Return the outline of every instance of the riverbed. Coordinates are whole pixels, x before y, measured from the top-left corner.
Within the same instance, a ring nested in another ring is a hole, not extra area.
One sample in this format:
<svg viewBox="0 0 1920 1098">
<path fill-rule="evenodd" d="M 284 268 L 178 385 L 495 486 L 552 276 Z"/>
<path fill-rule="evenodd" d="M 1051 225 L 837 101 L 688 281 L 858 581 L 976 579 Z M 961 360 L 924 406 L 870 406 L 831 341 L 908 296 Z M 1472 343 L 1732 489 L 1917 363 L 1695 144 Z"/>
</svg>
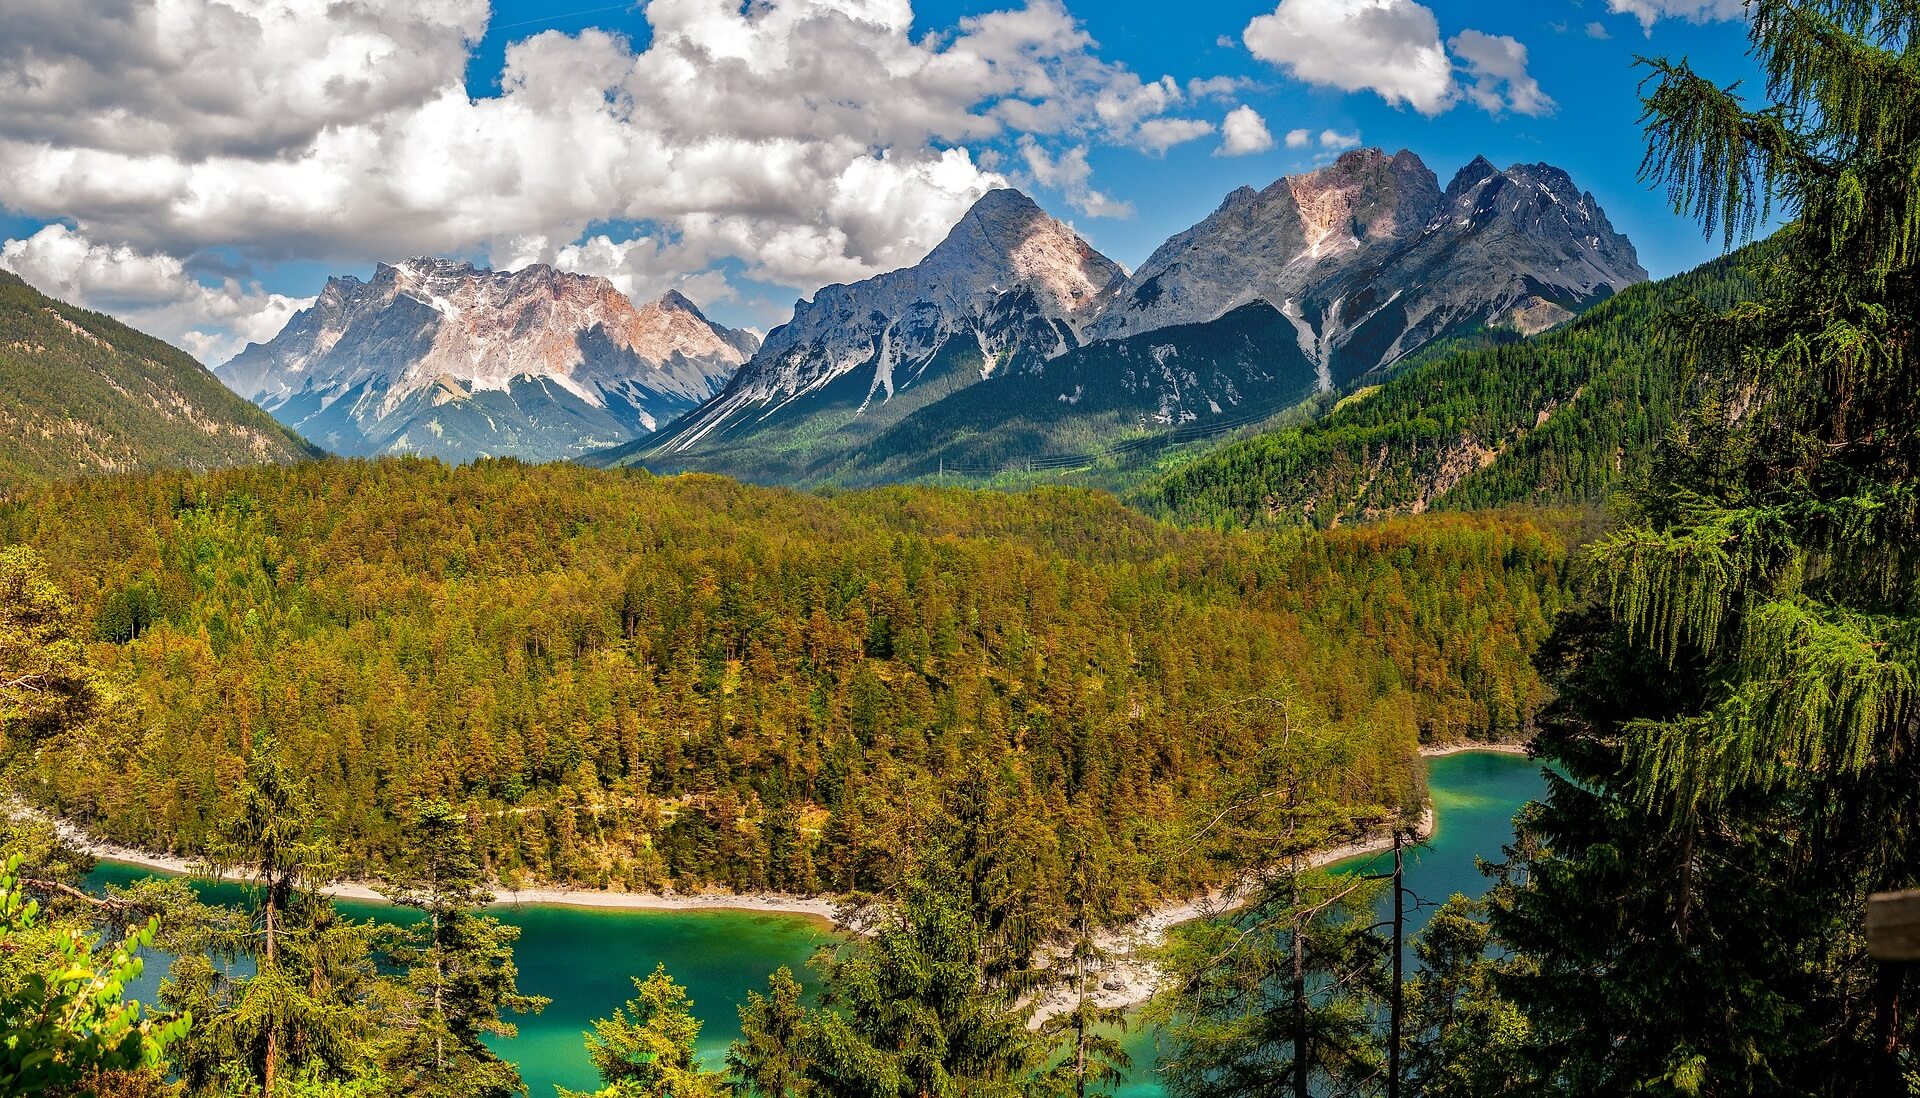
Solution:
<svg viewBox="0 0 1920 1098">
<path fill-rule="evenodd" d="M 550 1098 L 555 1085 L 588 1090 L 597 1083 L 581 1041 L 593 1018 L 605 1016 L 634 993 L 630 977 L 646 975 L 660 962 L 687 988 L 704 1023 L 700 1044 L 703 1059 L 716 1068 L 739 1030 L 736 1009 L 748 990 L 764 988 L 768 973 L 785 964 L 811 989 L 815 983 L 805 961 L 830 935 L 819 919 L 735 911 L 626 911 L 581 907 L 530 905 L 492 909 L 504 920 L 523 929 L 515 953 L 521 990 L 554 1000 L 541 1015 L 519 1018 L 520 1036 L 491 1042 L 499 1053 L 519 1066 L 532 1098 Z M 1456 891 L 1476 896 L 1486 889 L 1476 859 L 1499 860 L 1512 837 L 1510 819 L 1521 805 L 1544 792 L 1540 765 L 1519 755 L 1472 751 L 1428 759 L 1430 791 L 1435 810 L 1435 832 L 1427 845 L 1408 851 L 1406 884 L 1416 898 L 1436 906 Z M 1153 1076 L 1153 1034 L 1137 1031 L 1127 1040 L 1137 1071 L 1119 1093 L 1126 1098 L 1159 1098 L 1165 1093 Z M 93 884 L 122 883 L 150 873 L 138 867 L 103 862 L 91 880 Z M 345 899 L 339 905 L 354 917 L 394 917 L 397 909 Z M 1376 855 L 1339 864 L 1341 868 L 1378 868 L 1391 855 Z M 1410 932 L 1425 924 L 1433 906 L 1409 906 Z M 202 887 L 208 899 L 240 898 L 238 886 Z M 136 993 L 149 998 L 161 967 L 156 963 Z"/>
</svg>

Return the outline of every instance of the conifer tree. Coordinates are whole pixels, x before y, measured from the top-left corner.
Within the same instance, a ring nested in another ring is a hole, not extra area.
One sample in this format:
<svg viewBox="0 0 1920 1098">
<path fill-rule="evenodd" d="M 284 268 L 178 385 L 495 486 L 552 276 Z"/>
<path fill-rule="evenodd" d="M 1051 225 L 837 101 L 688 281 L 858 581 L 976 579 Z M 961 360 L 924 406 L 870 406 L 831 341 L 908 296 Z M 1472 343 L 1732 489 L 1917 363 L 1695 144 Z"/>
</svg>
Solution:
<svg viewBox="0 0 1920 1098">
<path fill-rule="evenodd" d="M 1503 981 L 1528 1018 L 1533 1070 L 1544 1093 L 1897 1095 L 1913 1062 L 1911 1025 L 1920 977 L 1870 965 L 1859 934 L 1867 894 L 1920 881 L 1920 378 L 1911 352 L 1920 300 L 1914 265 L 1920 254 L 1920 6 L 1909 0 L 1757 0 L 1749 5 L 1753 54 L 1767 74 L 1767 103 L 1756 106 L 1680 62 L 1650 61 L 1647 173 L 1710 232 L 1739 239 L 1779 212 L 1788 222 L 1755 258 L 1758 299 L 1706 318 L 1691 329 L 1699 407 L 1671 436 L 1646 482 L 1627 495 L 1620 526 L 1593 549 L 1606 599 L 1593 610 L 1566 618 L 1544 658 L 1562 699 L 1543 721 L 1542 748 L 1567 768 L 1532 827 L 1545 852 L 1526 861 L 1526 885 L 1494 899 L 1494 929 L 1529 962 Z"/>
<path fill-rule="evenodd" d="M 702 1024 L 692 1013 L 693 1004 L 683 987 L 673 980 L 661 963 L 647 979 L 634 978 L 636 995 L 610 1017 L 596 1020 L 586 1042 L 589 1055 L 605 1086 L 594 1094 L 599 1098 L 718 1098 L 724 1091 L 720 1074 L 701 1070 L 696 1060 L 696 1045 Z M 562 1090 L 570 1098 L 583 1098 Z"/>
<path fill-rule="evenodd" d="M 384 1057 L 387 1071 L 413 1093 L 454 1098 L 490 1098 L 518 1093 L 524 1089 L 516 1068 L 493 1053 L 481 1040 L 484 1035 L 512 1036 L 518 1031 L 503 1015 L 540 1011 L 549 1000 L 519 992 L 512 948 L 520 931 L 478 911 L 492 900 L 479 859 L 474 852 L 465 815 L 441 800 L 417 804 L 409 821 L 407 853 L 382 891 L 395 904 L 422 912 L 423 919 L 402 931 L 400 940 L 388 949 L 388 961 L 406 973 L 390 1008 L 398 1033 Z"/>
<path fill-rule="evenodd" d="M 806 1098 L 813 1093 L 807 1075 L 809 1063 L 805 1046 L 810 1037 L 807 1012 L 802 1003 L 802 986 L 785 965 L 770 976 L 767 994 L 749 990 L 746 1002 L 738 1008 L 742 1037 L 731 1044 L 726 1059 L 734 1093 L 741 1098 Z"/>
<path fill-rule="evenodd" d="M 258 1085 L 265 1098 L 279 1094 L 289 1069 L 345 1075 L 361 1066 L 368 1023 L 361 995 L 370 976 L 369 928 L 340 919 L 322 890 L 334 877 L 332 848 L 314 829 L 315 813 L 306 788 L 285 763 L 271 736 L 257 740 L 237 795 L 238 811 L 222 830 L 202 869 L 213 878 L 236 878 L 254 893 L 253 923 L 243 947 L 255 963 L 252 975 L 231 981 L 203 957 L 184 957 L 162 999 L 203 1019 L 182 1046 L 178 1067 L 191 1086 L 205 1086 L 218 1075 L 239 1073 Z"/>
<path fill-rule="evenodd" d="M 1013 992 L 988 982 L 986 934 L 971 910 L 969 885 L 960 880 L 946 851 L 929 851 L 869 939 L 849 946 L 826 964 L 823 1007 L 813 1012 L 807 1043 L 808 1073 L 816 1092 L 840 1098 L 922 1098 L 963 1094 L 980 1098 L 1020 1095 L 1043 1066 L 1044 1045 L 1026 1026 L 1029 1011 L 1015 1007 Z"/>
<path fill-rule="evenodd" d="M 1066 1092 L 1078 1098 L 1112 1089 L 1125 1082 L 1133 1063 L 1115 1034 L 1125 1032 L 1129 1018 L 1124 1007 L 1102 1007 L 1096 999 L 1100 981 L 1112 957 L 1102 946 L 1098 936 L 1100 912 L 1113 912 L 1120 905 L 1113 888 L 1113 875 L 1097 864 L 1090 843 L 1077 842 L 1068 866 L 1065 901 L 1069 922 L 1064 954 L 1055 961 L 1055 985 L 1071 995 L 1071 1006 L 1043 1022 L 1040 1032 L 1056 1040 L 1060 1060 L 1053 1074 Z"/>
<path fill-rule="evenodd" d="M 1179 935 L 1168 963 L 1179 984 L 1162 1008 L 1165 1029 L 1174 1050 L 1160 1069 L 1172 1094 L 1240 1098 L 1289 1094 L 1296 1098 L 1362 1084 L 1383 1075 L 1383 1054 L 1374 1020 L 1381 1002 L 1386 947 L 1372 930 L 1372 904 L 1379 882 L 1360 876 L 1314 870 L 1310 855 L 1391 818 L 1385 808 L 1349 805 L 1336 785 L 1351 740 L 1309 713 L 1299 697 L 1250 698 L 1216 713 L 1217 721 L 1257 745 L 1247 777 L 1191 831 L 1190 847 L 1216 830 L 1233 835 L 1233 848 L 1260 851 L 1266 860 L 1242 885 L 1244 904 L 1221 918 L 1196 925 Z"/>
</svg>

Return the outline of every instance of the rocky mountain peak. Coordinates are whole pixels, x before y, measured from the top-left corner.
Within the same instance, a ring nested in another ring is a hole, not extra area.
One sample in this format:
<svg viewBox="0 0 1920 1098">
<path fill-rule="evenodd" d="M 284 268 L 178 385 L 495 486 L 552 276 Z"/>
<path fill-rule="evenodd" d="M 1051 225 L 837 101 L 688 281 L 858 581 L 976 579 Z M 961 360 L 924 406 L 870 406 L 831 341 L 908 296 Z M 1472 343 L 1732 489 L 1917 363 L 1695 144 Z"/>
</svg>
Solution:
<svg viewBox="0 0 1920 1098">
<path fill-rule="evenodd" d="M 1565 320 L 1586 305 L 1645 277 L 1628 243 L 1564 171 L 1550 165 L 1519 165 L 1502 172 L 1481 156 L 1462 168 L 1443 192 L 1434 173 L 1413 152 L 1357 149 L 1314 171 L 1283 178 L 1257 194 L 1241 187 L 1204 221 L 1167 241 L 1118 292 L 1088 334 L 1110 340 L 1177 325 L 1207 323 L 1260 300 L 1292 320 L 1302 346 L 1321 366 L 1324 387 L 1386 364 L 1449 332 L 1501 324 L 1531 331 Z"/>
<path fill-rule="evenodd" d="M 1445 196 L 1451 198 L 1499 173 L 1498 169 L 1483 155 L 1477 155 L 1458 171 L 1446 189 Z"/>
<path fill-rule="evenodd" d="M 335 450 L 357 454 L 409 449 L 457 458 L 487 454 L 561 458 L 644 434 L 716 393 L 758 345 L 755 337 L 715 325 L 677 291 L 638 308 L 607 279 L 538 265 L 500 273 L 459 260 L 416 257 L 377 266 L 373 279 L 332 278 L 312 307 L 297 314 L 273 341 L 248 348 L 217 372 L 231 387 Z M 514 421 L 522 395 L 543 405 L 556 402 L 578 408 L 531 432 L 515 428 L 512 440 L 486 437 L 493 428 Z M 482 397 L 498 406 L 474 413 L 477 436 L 449 450 L 443 408 Z M 438 425 L 433 432 L 410 429 L 422 421 Z"/>
<path fill-rule="evenodd" d="M 851 284 L 828 285 L 796 305 L 792 321 L 774 330 L 724 394 L 675 426 L 661 445 L 674 450 L 719 438 L 741 422 L 818 407 L 863 425 L 897 415 L 930 389 L 922 381 L 938 372 L 949 390 L 1009 373 L 1027 372 L 1083 343 L 1082 334 L 1125 271 L 1016 189 L 988 191 L 972 205 L 920 263 Z"/>
<path fill-rule="evenodd" d="M 1387 239 L 1423 228 L 1442 199 L 1435 175 L 1413 154 L 1405 149 L 1390 157 L 1379 149 L 1359 149 L 1345 153 L 1327 168 L 1282 180 L 1294 200 L 1305 236 L 1308 257 L 1316 260 L 1338 251 L 1358 249 L 1364 241 Z"/>
</svg>

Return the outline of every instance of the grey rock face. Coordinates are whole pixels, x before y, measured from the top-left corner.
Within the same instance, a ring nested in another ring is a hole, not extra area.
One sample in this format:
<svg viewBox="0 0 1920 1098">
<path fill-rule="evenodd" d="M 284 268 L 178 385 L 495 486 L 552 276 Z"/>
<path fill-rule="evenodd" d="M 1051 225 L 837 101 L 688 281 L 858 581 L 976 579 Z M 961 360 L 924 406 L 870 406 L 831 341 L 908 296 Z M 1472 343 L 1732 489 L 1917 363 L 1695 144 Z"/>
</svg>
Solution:
<svg viewBox="0 0 1920 1098">
<path fill-rule="evenodd" d="M 1433 340 L 1479 327 L 1514 327 L 1530 334 L 1569 318 L 1585 306 L 1646 278 L 1629 241 L 1615 231 L 1591 195 L 1581 193 L 1565 172 L 1548 165 L 1516 165 L 1502 172 L 1480 157 L 1461 171 L 1444 192 L 1417 155 L 1369 149 L 1347 153 L 1326 169 L 1281 179 L 1263 191 L 1237 190 L 1207 219 L 1166 242 L 1118 291 L 1088 332 L 1093 339 L 1117 338 L 1173 325 L 1211 321 L 1253 300 L 1266 300 L 1292 321 L 1302 349 L 1318 364 L 1323 389 L 1394 362 Z"/>
<path fill-rule="evenodd" d="M 892 402 L 898 394 L 923 380 L 934 363 L 951 360 L 955 348 L 977 351 L 978 373 L 973 379 L 948 379 L 955 384 L 1034 369 L 1084 342 L 1084 331 L 1125 272 L 1018 191 L 1003 188 L 984 195 L 921 263 L 856 283 L 827 285 L 810 301 L 797 303 L 793 321 L 775 330 L 722 395 L 676 425 L 665 445 L 673 453 L 716 440 L 741 423 L 778 413 L 790 415 L 803 412 L 811 397 L 829 392 L 838 400 L 854 386 L 865 395 L 855 414 Z"/>
<path fill-rule="evenodd" d="M 638 309 L 608 281 L 537 265 L 513 272 L 492 272 L 449 260 L 417 259 L 380 267 L 368 283 L 352 277 L 331 278 L 313 306 L 299 314 L 268 344 L 251 346 L 215 372 L 232 388 L 337 453 L 416 452 L 462 461 L 483 456 L 514 456 L 540 460 L 569 457 L 644 435 L 717 393 L 757 346 L 755 336 L 714 325 L 676 291 Z"/>
</svg>

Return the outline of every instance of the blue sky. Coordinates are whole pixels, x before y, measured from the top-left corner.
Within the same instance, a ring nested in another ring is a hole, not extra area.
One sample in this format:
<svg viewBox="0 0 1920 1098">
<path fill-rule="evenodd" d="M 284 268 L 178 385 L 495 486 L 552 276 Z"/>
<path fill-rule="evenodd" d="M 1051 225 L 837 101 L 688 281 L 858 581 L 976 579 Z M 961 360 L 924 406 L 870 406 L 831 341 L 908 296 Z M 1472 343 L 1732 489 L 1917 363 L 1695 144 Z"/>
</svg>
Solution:
<svg viewBox="0 0 1920 1098">
<path fill-rule="evenodd" d="M 1603 0 L 1542 0 L 1538 3 L 1429 1 L 1444 33 L 1468 27 L 1516 38 L 1528 48 L 1530 71 L 1557 106 L 1550 116 L 1491 115 L 1463 105 L 1431 118 L 1372 94 L 1310 86 L 1253 57 L 1239 39 L 1251 19 L 1275 10 L 1272 1 L 1213 0 L 1171 5 L 1150 0 L 1069 0 L 1068 7 L 1110 56 L 1146 76 L 1239 76 L 1258 82 L 1237 98 L 1260 111 L 1275 134 L 1297 128 L 1360 133 L 1363 145 L 1415 151 L 1445 182 L 1477 154 L 1499 165 L 1543 160 L 1563 168 L 1598 198 L 1615 225 L 1633 241 L 1654 278 L 1687 270 L 1721 252 L 1637 178 L 1643 152 L 1637 56 L 1687 57 L 1722 83 L 1744 80 L 1752 91 L 1761 87 L 1761 75 L 1747 55 L 1746 26 L 1738 21 L 1659 20 L 1647 32 L 1632 14 L 1609 12 Z M 1128 219 L 1075 217 L 1041 187 L 1037 195 L 1115 259 L 1135 267 L 1164 239 L 1208 214 L 1238 185 L 1264 186 L 1281 176 L 1314 168 L 1328 156 L 1284 148 L 1236 159 L 1213 156 L 1213 143 L 1201 141 L 1174 148 L 1159 158 L 1120 148 L 1098 148 L 1089 155 L 1102 186 L 1137 209 Z M 475 95 L 497 93 L 505 43 L 538 31 L 601 27 L 627 35 L 640 47 L 648 40 L 648 25 L 638 7 L 501 0 L 488 34 L 473 54 L 467 78 Z M 1009 6 L 960 0 L 915 0 L 915 34 L 948 31 L 964 17 Z"/>
<path fill-rule="evenodd" d="M 1407 0 L 1223 0 L 1177 5 L 1131 0 L 915 0 L 875 0 L 779 0 L 785 7 L 899 24 L 852 35 L 845 21 L 797 19 L 773 44 L 792 73 L 724 90 L 724 71 L 704 72 L 701 50 L 772 16 L 715 0 L 656 0 L 656 6 L 443 0 L 412 6 L 381 0 L 350 28 L 260 17 L 258 42 L 229 31 L 230 51 L 124 80 L 119 115 L 149 113 L 137 147 L 58 108 L 89 95 L 88 75 L 113 68 L 107 30 L 98 57 L 64 58 L 42 101 L 0 102 L 0 260 L 51 292 L 116 312 L 212 361 L 270 333 L 332 273 L 368 274 L 375 261 L 426 250 L 505 267 L 539 259 L 610 277 L 637 298 L 680 287 L 722 322 L 766 328 L 819 285 L 913 262 L 991 178 L 1020 184 L 1114 259 L 1135 267 L 1165 238 L 1207 215 L 1230 189 L 1310 169 L 1332 158 L 1323 131 L 1419 154 L 1445 183 L 1470 158 L 1554 163 L 1594 194 L 1655 277 L 1690 268 L 1720 250 L 1641 183 L 1637 54 L 1684 56 L 1721 81 L 1759 85 L 1732 0 L 1541 0 L 1532 4 Z M 1449 98 L 1415 105 L 1395 61 L 1367 76 L 1348 73 L 1379 35 L 1349 51 L 1281 40 L 1329 11 L 1375 6 L 1445 46 Z M 865 81 L 862 67 L 948 61 L 965 52 L 1031 66 L 1018 93 L 949 94 L 955 77 Z M 1526 55 L 1520 76 L 1475 103 L 1463 33 Z M 1257 113 L 1274 144 L 1245 155 L 1219 155 L 1229 111 Z M 42 72 L 59 35 L 36 36 L 31 12 L 0 56 L 0 74 L 38 49 Z M 241 93 L 210 107 L 193 71 L 233 71 Z M 753 149 L 792 128 L 792 166 L 756 169 Z M 202 0 L 211 19 L 254 5 L 258 0 Z M 689 75 L 679 92 L 653 95 L 658 73 Z M 841 49 L 810 77 L 807 50 Z M 1118 122 L 1099 104 L 1116 95 L 1131 104 Z M 1033 89 L 1049 77 L 1075 86 L 1052 97 Z M 348 87 L 352 96 L 318 96 L 312 86 Z M 1164 75 L 1171 95 L 1146 105 Z M 1295 129 L 1310 135 L 1303 149 L 1284 140 Z M 518 75 L 503 84 L 511 46 Z"/>
</svg>

